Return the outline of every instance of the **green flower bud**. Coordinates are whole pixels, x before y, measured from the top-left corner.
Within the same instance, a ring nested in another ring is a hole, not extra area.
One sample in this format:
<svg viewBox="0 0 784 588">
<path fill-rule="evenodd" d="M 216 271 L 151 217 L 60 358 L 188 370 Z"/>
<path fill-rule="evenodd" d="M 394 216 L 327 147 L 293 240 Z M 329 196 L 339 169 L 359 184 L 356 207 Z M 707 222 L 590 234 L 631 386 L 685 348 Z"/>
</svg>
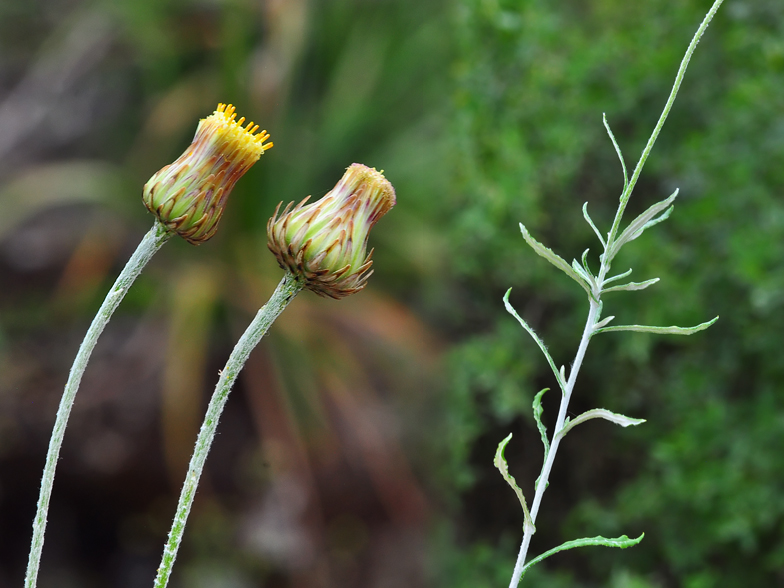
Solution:
<svg viewBox="0 0 784 588">
<path fill-rule="evenodd" d="M 339 299 L 361 290 L 372 273 L 372 250 L 366 255 L 369 231 L 381 217 L 393 207 L 396 201 L 394 188 L 381 172 L 356 163 L 351 165 L 336 186 L 319 201 L 306 205 L 310 195 L 292 209 L 293 202 L 286 206 L 279 218 L 280 203 L 267 225 L 268 247 L 275 255 L 281 268 L 287 269 L 304 281 L 304 287 L 321 296 Z"/>
<path fill-rule="evenodd" d="M 243 128 L 244 117 L 235 122 L 235 108 L 231 105 L 219 104 L 214 113 L 200 121 L 192 144 L 177 160 L 154 174 L 144 187 L 143 200 L 146 207 L 170 230 L 196 245 L 208 240 L 215 234 L 229 195 L 235 183 L 273 144 L 264 142 L 270 137 L 265 130 L 255 134 L 259 127 L 252 122 Z"/>
</svg>

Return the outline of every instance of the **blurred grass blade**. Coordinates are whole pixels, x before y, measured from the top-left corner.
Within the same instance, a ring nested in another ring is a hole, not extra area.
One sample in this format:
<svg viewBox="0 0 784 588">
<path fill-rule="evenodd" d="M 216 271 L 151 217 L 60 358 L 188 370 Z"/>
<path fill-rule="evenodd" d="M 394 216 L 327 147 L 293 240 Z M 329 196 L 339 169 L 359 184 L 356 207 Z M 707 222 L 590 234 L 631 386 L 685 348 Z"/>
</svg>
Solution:
<svg viewBox="0 0 784 588">
<path fill-rule="evenodd" d="M 169 476 L 175 489 L 181 480 L 182 472 L 187 466 L 194 439 L 198 433 L 201 417 L 204 386 L 213 315 L 220 295 L 220 270 L 207 264 L 195 264 L 179 268 L 176 274 L 170 276 L 169 289 L 169 330 L 161 390 L 161 422 L 164 456 Z"/>
<path fill-rule="evenodd" d="M 37 165 L 20 173 L 5 184 L 0 191 L 0 208 L 3 212 L 0 216 L 0 238 L 21 223 L 45 210 L 58 206 L 78 204 L 100 204 L 104 206 L 122 205 L 121 200 L 116 195 L 126 193 L 121 169 L 113 165 L 95 161 L 83 160 L 69 162 Z"/>
</svg>

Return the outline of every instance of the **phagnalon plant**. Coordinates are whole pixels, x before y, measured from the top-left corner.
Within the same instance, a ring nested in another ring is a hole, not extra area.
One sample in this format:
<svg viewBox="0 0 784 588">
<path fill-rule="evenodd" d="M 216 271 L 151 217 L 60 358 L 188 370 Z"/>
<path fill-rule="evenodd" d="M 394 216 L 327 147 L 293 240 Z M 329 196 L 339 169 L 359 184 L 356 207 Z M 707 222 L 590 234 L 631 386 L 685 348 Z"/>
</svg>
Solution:
<svg viewBox="0 0 784 588">
<path fill-rule="evenodd" d="M 367 253 L 368 235 L 375 223 L 395 205 L 395 191 L 383 173 L 360 164 L 352 164 L 332 191 L 314 203 L 289 204 L 280 215 L 280 204 L 268 224 L 267 243 L 285 274 L 267 303 L 258 312 L 234 348 L 220 374 L 199 433 L 154 584 L 156 588 L 167 586 L 206 460 L 231 389 L 250 354 L 280 314 L 301 290 L 307 289 L 321 296 L 340 299 L 364 289 L 372 270 L 372 250 Z M 176 161 L 157 172 L 144 187 L 143 202 L 156 217 L 152 230 L 146 235 L 104 300 L 78 351 L 62 397 L 48 451 L 33 530 L 25 587 L 35 588 L 56 466 L 67 422 L 79 385 L 96 342 L 121 300 L 150 259 L 174 233 L 196 245 L 214 236 L 233 185 L 273 144 L 265 142 L 270 136 L 252 123 L 244 126 L 231 105 L 220 104 L 212 115 L 201 121 L 192 144 Z M 540 338 L 509 304 L 510 289 L 504 298 L 506 308 L 534 340 L 546 358 L 562 396 L 553 434 L 549 437 L 541 419 L 543 390 L 534 397 L 533 410 L 544 448 L 543 464 L 530 507 L 508 468 L 503 454 L 512 434 L 499 443 L 494 462 L 517 495 L 523 510 L 523 539 L 509 588 L 517 587 L 527 568 L 560 551 L 590 544 L 626 548 L 643 539 L 593 537 L 569 541 L 527 561 L 539 509 L 561 440 L 578 424 L 598 417 L 626 427 L 645 422 L 603 409 L 592 409 L 574 418 L 567 417 L 570 399 L 591 338 L 601 333 L 619 331 L 688 335 L 708 328 L 717 318 L 693 327 L 628 325 L 612 326 L 613 316 L 602 318 L 604 293 L 641 290 L 657 282 L 658 277 L 641 282 L 622 282 L 632 271 L 611 276 L 611 264 L 621 248 L 670 215 L 678 192 L 653 205 L 621 229 L 623 214 L 639 176 L 674 102 L 693 51 L 723 0 L 716 0 L 688 47 L 663 111 L 629 179 L 622 153 L 605 118 L 604 124 L 622 165 L 624 184 L 617 211 L 606 237 L 596 226 L 583 205 L 583 216 L 595 233 L 602 248 L 595 273 L 588 264 L 588 250 L 570 264 L 534 238 L 521 223 L 522 237 L 536 252 L 574 280 L 585 291 L 588 301 L 588 318 L 571 368 L 558 367 Z"/>
<path fill-rule="evenodd" d="M 245 174 L 264 152 L 272 147 L 272 143 L 264 143 L 270 135 L 264 130 L 257 134 L 258 126 L 251 121 L 243 128 L 244 116 L 235 122 L 235 108 L 231 105 L 219 104 L 215 112 L 200 122 L 193 141 L 186 151 L 173 163 L 159 170 L 144 186 L 143 203 L 168 229 L 193 244 L 199 244 L 208 240 L 215 234 L 229 195 L 237 180 Z"/>
<path fill-rule="evenodd" d="M 382 173 L 360 164 L 352 164 L 334 189 L 320 200 L 308 206 L 303 206 L 307 198 L 290 212 L 291 203 L 278 219 L 279 205 L 268 224 L 268 245 L 286 273 L 269 300 L 259 311 L 239 340 L 221 372 L 199 433 L 155 582 L 155 588 L 166 588 L 207 456 L 215 436 L 219 419 L 235 381 L 251 353 L 276 319 L 303 288 L 327 297 L 343 298 L 364 288 L 372 262 L 366 252 L 369 231 L 395 204 L 395 190 Z"/>
<path fill-rule="evenodd" d="M 352 164 L 332 191 L 315 203 L 305 206 L 308 197 L 292 210 L 290 203 L 278 219 L 279 205 L 268 224 L 268 246 L 286 273 L 267 303 L 259 311 L 236 345 L 220 375 L 199 434 L 154 585 L 159 588 L 167 585 L 204 466 L 217 429 L 218 422 L 234 383 L 252 351 L 276 319 L 303 288 L 320 295 L 338 299 L 363 290 L 372 271 L 372 252 L 366 253 L 369 232 L 378 220 L 395 205 L 395 191 L 383 173 L 360 164 Z M 215 235 L 229 195 L 236 182 L 273 144 L 265 142 L 270 136 L 251 122 L 243 128 L 244 117 L 237 121 L 234 106 L 219 104 L 215 112 L 200 122 L 193 142 L 175 162 L 162 168 L 144 186 L 143 203 L 157 217 L 152 230 L 146 235 L 111 289 L 89 329 L 75 359 L 60 405 L 50 443 L 33 530 L 25 587 L 32 588 L 36 585 L 56 464 L 68 419 L 81 379 L 98 338 L 125 294 L 150 259 L 174 233 L 196 246 Z"/>
<path fill-rule="evenodd" d="M 214 113 L 199 123 L 193 142 L 178 160 L 158 171 L 144 187 L 143 200 L 148 209 L 157 217 L 152 228 L 145 236 L 111 288 L 89 328 L 74 360 L 59 406 L 47 454 L 38 501 L 25 580 L 25 588 L 36 587 L 45 534 L 48 511 L 57 463 L 70 413 L 83 375 L 98 339 L 130 287 L 153 256 L 174 233 L 195 245 L 213 237 L 234 183 L 273 145 L 265 142 L 269 135 L 264 131 L 257 134 L 258 127 L 251 123 L 243 128 L 243 119 L 237 121 L 233 106 L 220 104 Z"/>
<path fill-rule="evenodd" d="M 308 197 L 292 210 L 290 203 L 278 219 L 279 205 L 268 224 L 268 246 L 286 273 L 267 303 L 260 310 L 238 342 L 221 373 L 199 434 L 154 586 L 162 588 L 167 585 L 207 456 L 216 432 L 219 419 L 234 383 L 250 354 L 275 320 L 302 289 L 308 289 L 320 295 L 338 299 L 363 290 L 372 271 L 372 252 L 366 253 L 369 232 L 378 220 L 395 205 L 395 191 L 383 173 L 360 164 L 352 164 L 332 191 L 315 203 L 305 206 Z M 129 288 L 155 253 L 175 233 L 196 246 L 215 235 L 230 193 L 237 182 L 272 144 L 266 142 L 270 135 L 252 122 L 243 127 L 244 117 L 237 120 L 233 105 L 219 104 L 214 113 L 200 122 L 192 143 L 176 161 L 155 173 L 143 188 L 143 203 L 157 218 L 111 289 L 93 321 L 77 354 L 62 397 L 48 451 L 33 530 L 25 587 L 35 588 L 44 540 L 47 517 L 56 466 L 68 419 L 80 382 L 98 338 Z"/>
<path fill-rule="evenodd" d="M 520 224 L 524 240 L 539 255 L 572 278 L 586 293 L 589 306 L 587 321 L 575 356 L 568 374 L 564 366 L 558 368 L 542 340 L 509 303 L 510 289 L 503 298 L 507 311 L 514 316 L 535 341 L 551 368 L 561 394 L 560 406 L 553 433 L 550 438 L 541 419 L 543 410 L 540 402 L 547 388 L 539 392 L 534 398 L 533 413 L 544 447 L 544 457 L 541 472 L 535 483 L 533 500 L 530 507 L 514 478 L 509 474 L 504 452 L 511 439 L 511 433 L 499 444 L 495 458 L 495 465 L 518 496 L 523 512 L 523 538 L 509 588 L 515 588 L 530 567 L 557 552 L 581 546 L 598 545 L 625 548 L 639 543 L 644 535 L 634 539 L 623 536 L 616 538 L 593 537 L 569 541 L 527 562 L 528 552 L 540 506 L 560 443 L 569 431 L 581 423 L 598 417 L 623 426 L 638 425 L 645 421 L 596 408 L 573 418 L 567 416 L 570 399 L 591 338 L 601 333 L 617 331 L 632 331 L 662 334 L 689 335 L 705 329 L 714 323 L 718 318 L 693 327 L 628 325 L 610 326 L 613 316 L 602 318 L 603 304 L 602 296 L 608 292 L 641 290 L 659 281 L 657 277 L 641 282 L 623 282 L 631 273 L 632 269 L 617 275 L 610 275 L 612 262 L 622 247 L 637 238 L 646 230 L 667 219 L 673 210 L 673 203 L 678 194 L 677 190 L 669 197 L 651 206 L 621 231 L 623 213 L 646 161 L 674 102 L 690 59 L 700 39 L 723 0 L 716 0 L 695 34 L 680 65 L 674 84 L 662 113 L 630 178 L 620 149 L 605 117 L 604 125 L 620 160 L 624 178 L 624 184 L 618 208 L 609 231 L 605 237 L 589 216 L 586 202 L 583 207 L 583 216 L 597 236 L 602 249 L 599 259 L 598 271 L 593 272 L 588 263 L 588 249 L 583 253 L 580 262 L 573 260 L 571 264 L 532 237 L 524 225 Z"/>
<path fill-rule="evenodd" d="M 339 299 L 361 290 L 372 273 L 372 250 L 366 254 L 369 231 L 381 217 L 395 205 L 395 191 L 380 171 L 356 163 L 351 165 L 335 188 L 317 202 L 306 205 L 309 196 L 292 209 L 292 201 L 277 218 L 281 203 L 268 223 L 268 247 L 276 257 L 281 268 L 301 277 L 306 288 L 321 296 Z"/>
</svg>

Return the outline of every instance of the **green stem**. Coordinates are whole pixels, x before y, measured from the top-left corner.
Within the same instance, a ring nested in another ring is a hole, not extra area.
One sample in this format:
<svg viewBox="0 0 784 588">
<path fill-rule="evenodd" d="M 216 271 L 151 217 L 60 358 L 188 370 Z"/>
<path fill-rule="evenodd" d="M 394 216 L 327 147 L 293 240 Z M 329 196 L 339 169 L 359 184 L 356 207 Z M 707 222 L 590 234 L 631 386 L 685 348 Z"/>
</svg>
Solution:
<svg viewBox="0 0 784 588">
<path fill-rule="evenodd" d="M 682 60 L 669 96 L 662 113 L 643 151 L 630 180 L 621 196 L 619 206 L 608 239 L 608 250 L 619 229 L 622 216 L 629 199 L 646 161 L 665 122 L 676 98 L 690 60 L 701 38 L 718 9 L 724 0 L 716 0 L 696 32 Z"/>
<path fill-rule="evenodd" d="M 60 403 L 51 437 L 41 484 L 36 515 L 33 524 L 33 533 L 25 581 L 25 588 L 35 588 L 39 569 L 46 527 L 48 510 L 53 486 L 56 467 L 68 420 L 81 380 L 98 339 L 130 287 L 153 256 L 171 236 L 164 226 L 156 220 L 153 227 L 145 236 L 108 293 L 89 328 L 73 363 Z"/>
<path fill-rule="evenodd" d="M 287 272 L 272 295 L 267 304 L 261 308 L 234 348 L 221 374 L 208 407 L 206 415 L 197 439 L 168 539 L 154 584 L 155 588 L 166 588 L 195 496 L 198 484 L 212 443 L 215 436 L 219 418 L 224 408 L 233 385 L 249 356 L 273 323 L 303 286 L 293 275 Z"/>
<path fill-rule="evenodd" d="M 559 412 L 548 452 L 539 477 L 530 511 L 531 524 L 524 524 L 524 537 L 518 555 L 509 588 L 516 588 L 522 578 L 530 542 L 535 531 L 535 523 L 544 493 L 549 483 L 549 478 L 564 430 L 568 407 L 574 387 L 592 335 L 600 315 L 600 301 L 601 289 L 595 289 L 593 293 L 595 300 L 589 300 L 590 308 L 583 334 L 566 384 L 566 388 L 561 397 L 561 402 Z M 603 280 L 606 264 L 601 267 L 602 274 L 599 278 Z"/>
</svg>

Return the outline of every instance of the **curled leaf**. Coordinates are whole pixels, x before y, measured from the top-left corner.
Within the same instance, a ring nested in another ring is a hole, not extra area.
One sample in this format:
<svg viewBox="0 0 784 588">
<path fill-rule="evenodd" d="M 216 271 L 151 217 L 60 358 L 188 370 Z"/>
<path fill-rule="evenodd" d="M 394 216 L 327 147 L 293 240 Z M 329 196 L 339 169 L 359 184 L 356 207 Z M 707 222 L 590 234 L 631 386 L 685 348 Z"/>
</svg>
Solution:
<svg viewBox="0 0 784 588">
<path fill-rule="evenodd" d="M 603 284 L 608 284 L 614 281 L 622 279 L 627 277 L 632 274 L 632 270 L 631 267 L 628 271 L 606 279 L 604 280 Z"/>
<path fill-rule="evenodd" d="M 506 438 L 499 443 L 494 460 L 495 465 L 507 483 L 512 487 L 518 498 L 523 509 L 525 524 L 533 527 L 533 523 L 527 505 L 523 492 L 516 483 L 515 478 L 508 472 L 508 465 L 504 455 L 505 449 L 513 435 L 510 433 Z"/>
<path fill-rule="evenodd" d="M 547 435 L 547 431 L 541 419 L 543 413 L 543 409 L 541 405 L 542 396 L 550 389 L 546 388 L 536 394 L 533 403 L 533 407 L 534 417 L 544 446 L 545 462 L 549 451 L 549 441 Z"/>
<path fill-rule="evenodd" d="M 586 221 L 593 230 L 598 238 L 603 247 L 606 247 L 605 241 L 600 232 L 592 220 L 588 213 L 587 208 L 588 203 L 586 201 L 583 206 L 583 214 Z"/>
<path fill-rule="evenodd" d="M 587 273 L 591 276 L 591 283 L 593 287 L 595 284 L 595 280 L 592 272 L 591 271 L 587 261 L 587 255 L 591 249 L 586 249 L 583 253 L 581 258 L 582 266 Z"/>
</svg>

